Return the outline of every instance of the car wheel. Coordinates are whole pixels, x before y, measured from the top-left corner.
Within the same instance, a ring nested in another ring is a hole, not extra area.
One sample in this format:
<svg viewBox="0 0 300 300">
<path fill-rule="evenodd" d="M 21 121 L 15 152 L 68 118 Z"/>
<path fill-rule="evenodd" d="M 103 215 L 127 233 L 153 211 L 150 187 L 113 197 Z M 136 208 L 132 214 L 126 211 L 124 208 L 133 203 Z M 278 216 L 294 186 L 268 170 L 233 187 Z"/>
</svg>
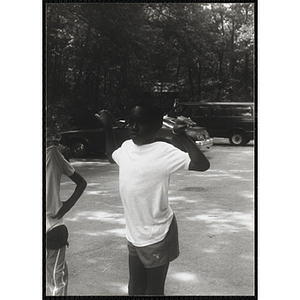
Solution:
<svg viewBox="0 0 300 300">
<path fill-rule="evenodd" d="M 74 141 L 71 146 L 70 149 L 72 153 L 73 156 L 78 158 L 85 157 L 88 153 L 88 148 L 87 144 L 83 141 Z"/>
<path fill-rule="evenodd" d="M 229 137 L 229 140 L 232 145 L 240 146 L 245 145 L 247 141 L 246 137 L 244 133 L 240 131 L 234 131 L 236 132 L 232 132 Z"/>
</svg>

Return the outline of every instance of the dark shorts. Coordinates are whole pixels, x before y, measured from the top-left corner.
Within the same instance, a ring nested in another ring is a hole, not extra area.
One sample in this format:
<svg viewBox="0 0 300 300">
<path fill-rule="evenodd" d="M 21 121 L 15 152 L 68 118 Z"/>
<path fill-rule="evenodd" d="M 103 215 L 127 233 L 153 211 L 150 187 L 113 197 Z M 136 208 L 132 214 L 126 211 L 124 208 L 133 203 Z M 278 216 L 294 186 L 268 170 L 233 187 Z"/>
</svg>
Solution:
<svg viewBox="0 0 300 300">
<path fill-rule="evenodd" d="M 68 242 L 68 231 L 66 226 L 64 225 L 60 225 L 58 226 L 53 228 L 53 229 L 46 233 L 46 245 L 47 249 L 56 250 L 69 245 Z"/>
<path fill-rule="evenodd" d="M 134 256 L 138 256 L 140 260 L 146 268 L 152 268 L 164 265 L 176 259 L 179 255 L 178 229 L 176 220 L 175 214 L 171 223 L 169 230 L 165 238 L 161 241 L 154 244 L 143 247 L 135 247 L 132 243 L 128 241 L 129 255 Z"/>
</svg>

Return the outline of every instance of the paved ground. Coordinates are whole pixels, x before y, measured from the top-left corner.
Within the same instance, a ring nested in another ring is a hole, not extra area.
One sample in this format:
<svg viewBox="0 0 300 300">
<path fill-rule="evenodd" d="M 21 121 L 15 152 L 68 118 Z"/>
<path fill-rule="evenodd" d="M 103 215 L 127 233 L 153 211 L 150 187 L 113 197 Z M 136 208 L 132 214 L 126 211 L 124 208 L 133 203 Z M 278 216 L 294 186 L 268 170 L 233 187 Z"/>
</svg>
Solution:
<svg viewBox="0 0 300 300">
<path fill-rule="evenodd" d="M 211 168 L 206 172 L 179 172 L 172 177 L 170 188 L 170 204 L 176 215 L 178 224 L 181 254 L 178 259 L 171 263 L 166 283 L 165 295 L 254 295 L 254 150 L 253 143 L 243 147 L 234 147 L 229 145 L 226 140 L 218 139 L 207 155 L 211 163 Z M 66 221 L 70 234 L 67 258 L 69 269 L 69 295 L 127 295 L 128 267 L 126 241 L 124 237 L 124 224 L 123 211 L 118 192 L 118 170 L 116 165 L 109 164 L 104 158 L 92 158 L 81 160 L 70 160 L 74 167 L 88 180 L 88 186 L 82 197 L 73 209 L 66 215 Z M 66 199 L 73 187 L 72 182 L 67 178 L 63 178 L 61 193 L 62 199 Z"/>
</svg>

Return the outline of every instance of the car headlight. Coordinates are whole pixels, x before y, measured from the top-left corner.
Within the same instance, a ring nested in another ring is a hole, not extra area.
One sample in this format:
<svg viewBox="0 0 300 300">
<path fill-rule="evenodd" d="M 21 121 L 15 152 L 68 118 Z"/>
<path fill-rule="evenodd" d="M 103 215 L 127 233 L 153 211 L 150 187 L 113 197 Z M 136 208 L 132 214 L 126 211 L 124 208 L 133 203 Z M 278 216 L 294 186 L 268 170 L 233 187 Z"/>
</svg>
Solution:
<svg viewBox="0 0 300 300">
<path fill-rule="evenodd" d="M 205 140 L 205 135 L 202 133 L 197 133 L 196 135 L 197 139 L 201 141 L 204 140 Z"/>
</svg>

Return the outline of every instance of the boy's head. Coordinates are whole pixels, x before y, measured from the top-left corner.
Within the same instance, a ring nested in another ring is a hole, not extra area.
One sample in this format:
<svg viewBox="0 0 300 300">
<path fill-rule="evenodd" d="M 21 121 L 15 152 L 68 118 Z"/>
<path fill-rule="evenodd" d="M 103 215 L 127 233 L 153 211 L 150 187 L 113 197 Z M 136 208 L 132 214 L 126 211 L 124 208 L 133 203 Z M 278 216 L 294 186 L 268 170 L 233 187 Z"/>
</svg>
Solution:
<svg viewBox="0 0 300 300">
<path fill-rule="evenodd" d="M 51 145 L 58 145 L 60 138 L 61 140 L 61 135 L 59 134 L 57 129 L 55 125 L 53 124 L 49 124 L 47 125 L 46 134 L 46 145 L 47 147 Z"/>
<path fill-rule="evenodd" d="M 154 137 L 156 133 L 162 126 L 163 114 L 160 108 L 145 103 L 141 103 L 133 106 L 130 111 L 129 122 L 129 134 L 133 141 L 137 145 L 141 145 L 148 144 L 154 142 Z"/>
</svg>

